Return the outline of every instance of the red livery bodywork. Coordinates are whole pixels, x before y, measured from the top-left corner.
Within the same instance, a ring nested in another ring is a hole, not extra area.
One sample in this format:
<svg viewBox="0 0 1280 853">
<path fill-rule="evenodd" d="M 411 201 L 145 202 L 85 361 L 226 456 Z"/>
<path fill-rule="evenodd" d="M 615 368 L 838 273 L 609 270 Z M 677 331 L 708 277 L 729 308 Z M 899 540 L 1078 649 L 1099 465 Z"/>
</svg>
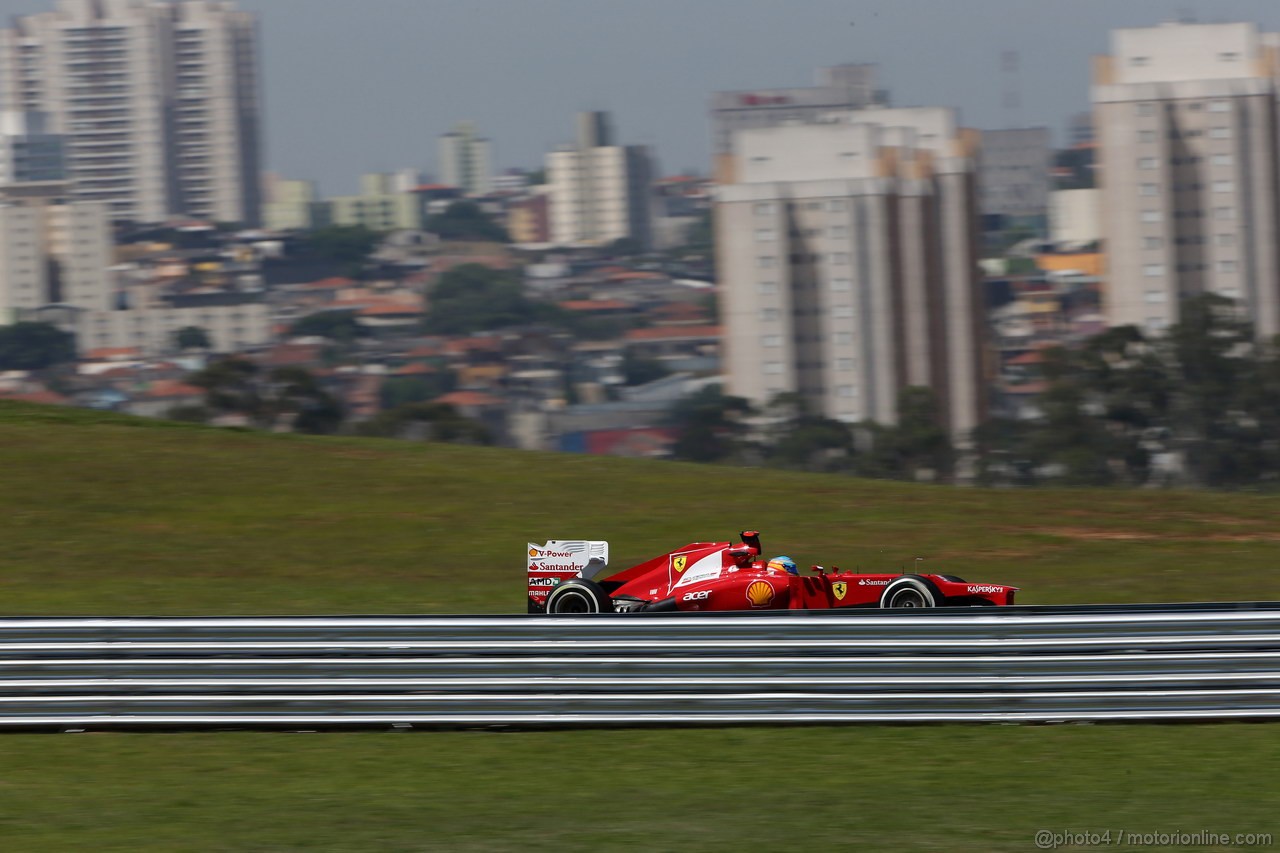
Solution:
<svg viewBox="0 0 1280 853">
<path fill-rule="evenodd" d="M 946 574 L 859 573 L 813 567 L 811 574 L 798 576 L 770 568 L 760 557 L 761 547 L 758 533 L 746 531 L 739 546 L 729 542 L 694 542 L 602 579 L 598 577 L 607 562 L 607 543 L 599 542 L 554 541 L 544 546 L 530 545 L 528 568 L 530 612 L 573 613 L 691 611 L 750 611 L 860 607 L 1000 606 L 1013 604 L 1017 588 L 999 584 L 971 582 Z"/>
</svg>

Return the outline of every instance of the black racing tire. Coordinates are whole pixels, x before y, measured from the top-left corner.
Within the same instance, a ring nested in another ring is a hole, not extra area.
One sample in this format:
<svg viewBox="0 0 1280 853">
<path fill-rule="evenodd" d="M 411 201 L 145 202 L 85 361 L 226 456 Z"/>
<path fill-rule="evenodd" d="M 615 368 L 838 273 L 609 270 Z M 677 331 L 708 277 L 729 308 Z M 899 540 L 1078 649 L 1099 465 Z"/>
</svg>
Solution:
<svg viewBox="0 0 1280 853">
<path fill-rule="evenodd" d="M 613 613 L 613 607 L 611 599 L 601 586 L 593 581 L 582 579 L 573 579 L 564 582 L 553 588 L 546 600 L 546 613 L 551 614 L 578 614 Z"/>
<path fill-rule="evenodd" d="M 915 575 L 905 575 L 891 582 L 885 589 L 880 600 L 880 607 L 886 609 L 908 609 L 937 607 L 941 605 L 942 598 L 933 584 L 926 579 Z"/>
</svg>

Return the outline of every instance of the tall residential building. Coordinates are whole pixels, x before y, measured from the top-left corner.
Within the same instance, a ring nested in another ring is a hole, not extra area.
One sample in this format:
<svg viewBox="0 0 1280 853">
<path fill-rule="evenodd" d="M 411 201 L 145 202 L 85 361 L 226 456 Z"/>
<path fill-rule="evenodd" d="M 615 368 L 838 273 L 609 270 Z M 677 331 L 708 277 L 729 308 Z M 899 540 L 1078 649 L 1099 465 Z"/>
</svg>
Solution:
<svg viewBox="0 0 1280 853">
<path fill-rule="evenodd" d="M 982 215 L 1014 219 L 1045 218 L 1049 204 L 1050 176 L 1052 156 L 1050 134 L 1046 127 L 982 131 L 979 173 L 979 208 Z"/>
<path fill-rule="evenodd" d="M 491 142 L 479 135 L 473 122 L 465 121 L 456 125 L 454 130 L 439 137 L 439 161 L 440 181 L 445 184 L 460 188 L 468 195 L 476 196 L 490 193 L 492 186 Z"/>
<path fill-rule="evenodd" d="M 976 244 L 977 132 L 957 128 L 954 111 L 941 108 L 852 110 L 821 123 L 739 131 L 734 142 L 737 182 L 718 188 L 716 239 L 729 392 L 763 404 L 782 392 L 797 392 L 817 411 L 841 421 L 896 422 L 899 391 L 908 386 L 932 387 L 950 432 L 961 442 L 985 418 L 986 398 L 983 376 L 983 319 Z"/>
<path fill-rule="evenodd" d="M 98 312 L 111 310 L 113 290 L 111 272 L 113 245 L 106 206 L 99 202 L 76 201 L 68 197 L 66 183 L 41 181 L 0 185 L 0 324 L 7 324 L 23 318 L 25 314 L 51 305 L 68 306 L 80 312 Z"/>
<path fill-rule="evenodd" d="M 156 222 L 178 215 L 211 220 L 257 224 L 260 212 L 259 108 L 255 18 L 226 0 L 59 0 L 55 11 L 15 18 L 11 27 L 0 30 L 0 106 L 10 110 L 48 113 L 51 131 L 66 136 L 68 169 L 75 199 L 105 203 L 116 221 Z"/>
<path fill-rule="evenodd" d="M 65 147 L 63 137 L 48 132 L 46 117 L 41 113 L 0 112 L 0 184 L 58 181 L 66 181 Z"/>
<path fill-rule="evenodd" d="M 1103 195 L 1101 208 L 1108 260 L 1107 318 L 1111 324 L 1136 324 L 1155 331 L 1177 321 L 1180 298 L 1210 292 L 1239 300 L 1261 336 L 1280 334 L 1280 186 L 1277 175 L 1277 83 L 1279 34 L 1260 34 L 1253 24 L 1172 24 L 1112 32 L 1112 53 L 1096 62 L 1092 95 Z"/>
<path fill-rule="evenodd" d="M 813 123 L 831 112 L 888 105 L 888 93 L 877 88 L 876 66 L 872 64 L 845 64 L 817 69 L 815 86 L 720 92 L 712 94 L 709 113 L 717 180 L 721 183 L 732 183 L 734 179 L 731 170 L 734 133 L 746 129 L 778 126 L 786 123 Z"/>
<path fill-rule="evenodd" d="M 375 231 L 412 230 L 421 230 L 424 224 L 422 204 L 416 193 L 396 191 L 396 174 L 370 173 L 361 177 L 361 194 L 354 196 L 335 197 L 328 200 L 329 222 L 334 225 L 351 226 L 363 226 Z"/>
<path fill-rule="evenodd" d="M 275 178 L 268 183 L 266 200 L 263 206 L 263 223 L 266 228 L 274 230 L 307 230 L 329 225 L 328 205 L 320 201 L 315 185 L 312 181 Z"/>
<path fill-rule="evenodd" d="M 205 329 L 218 351 L 228 352 L 271 340 L 269 306 L 254 293 L 238 300 L 185 308 L 158 298 L 147 304 L 130 304 L 120 269 L 114 266 L 114 250 L 107 204 L 70 198 L 67 183 L 34 182 L 0 185 L 0 325 L 21 321 L 50 322 L 74 334 L 80 351 L 103 347 L 130 347 L 149 355 L 173 351 L 174 332 L 190 325 Z"/>
<path fill-rule="evenodd" d="M 614 144 L 608 113 L 586 112 L 578 115 L 577 143 L 546 154 L 546 171 L 549 197 L 551 242 L 564 246 L 604 245 L 621 238 L 632 238 L 646 248 L 652 246 L 654 169 L 648 146 L 626 146 Z"/>
</svg>

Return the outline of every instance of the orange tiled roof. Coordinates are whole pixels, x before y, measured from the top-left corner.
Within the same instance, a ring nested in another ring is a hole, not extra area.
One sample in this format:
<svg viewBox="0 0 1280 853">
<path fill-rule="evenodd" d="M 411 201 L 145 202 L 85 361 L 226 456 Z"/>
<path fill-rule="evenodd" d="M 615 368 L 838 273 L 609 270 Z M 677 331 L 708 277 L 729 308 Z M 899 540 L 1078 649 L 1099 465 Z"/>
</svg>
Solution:
<svg viewBox="0 0 1280 853">
<path fill-rule="evenodd" d="M 618 281 L 659 280 L 665 280 L 669 277 L 661 273 L 642 271 L 626 271 L 608 276 L 611 280 Z"/>
<path fill-rule="evenodd" d="M 660 340 L 694 338 L 720 338 L 722 328 L 718 325 L 697 325 L 695 326 L 670 326 L 634 329 L 628 331 L 625 336 L 629 340 Z"/>
<path fill-rule="evenodd" d="M 1016 395 L 1036 395 L 1044 393 L 1049 388 L 1049 383 L 1041 381 L 1042 382 L 1032 382 L 1009 386 L 1005 388 L 1005 393 Z"/>
<path fill-rule="evenodd" d="M 463 354 L 475 350 L 498 351 L 501 347 L 501 341 L 495 337 L 474 337 L 470 338 L 463 338 L 446 341 L 443 348 L 447 354 Z"/>
<path fill-rule="evenodd" d="M 399 303 L 379 303 L 361 309 L 358 313 L 362 316 L 411 316 L 423 313 L 423 309 L 419 306 Z"/>
<path fill-rule="evenodd" d="M 436 368 L 426 364 L 418 363 L 403 366 L 393 371 L 393 375 L 400 376 L 407 376 L 424 375 L 438 372 Z"/>
<path fill-rule="evenodd" d="M 196 396 L 201 396 L 206 392 L 202 388 L 176 380 L 160 380 L 151 384 L 150 388 L 146 391 L 145 396 L 151 398 L 191 397 Z"/>
<path fill-rule="evenodd" d="M 108 347 L 106 348 L 99 348 L 90 350 L 83 355 L 83 360 L 99 360 L 122 359 L 136 358 L 141 356 L 141 350 L 136 347 Z"/>
<path fill-rule="evenodd" d="M 322 290 L 339 289 L 349 287 L 356 285 L 355 281 L 349 278 L 343 277 L 331 277 L 302 285 L 302 289 L 315 290 Z"/>
<path fill-rule="evenodd" d="M 467 407 L 477 407 L 499 405 L 503 403 L 501 399 L 485 393 L 476 391 L 456 391 L 436 398 L 434 402 Z"/>
<path fill-rule="evenodd" d="M 621 300 L 611 299 L 594 300 L 588 299 L 586 300 L 570 300 L 558 303 L 560 307 L 566 310 L 584 312 L 598 311 L 625 310 L 632 308 L 632 304 Z"/>
<path fill-rule="evenodd" d="M 68 398 L 56 392 L 49 390 L 41 390 L 30 392 L 0 395 L 0 399 L 23 402 L 50 405 L 64 405 L 70 402 Z"/>
<path fill-rule="evenodd" d="M 1038 350 L 1033 350 L 1022 354 L 1013 358 L 1008 361 L 1008 365 L 1032 365 L 1041 363 L 1044 359 L 1043 352 Z"/>
</svg>

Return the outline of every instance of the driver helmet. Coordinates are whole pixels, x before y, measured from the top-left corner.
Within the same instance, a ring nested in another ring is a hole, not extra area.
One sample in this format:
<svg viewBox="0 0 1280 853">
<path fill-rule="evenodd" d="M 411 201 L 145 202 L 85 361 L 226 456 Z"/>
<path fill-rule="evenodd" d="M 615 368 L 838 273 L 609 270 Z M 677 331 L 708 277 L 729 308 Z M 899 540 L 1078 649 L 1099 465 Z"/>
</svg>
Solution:
<svg viewBox="0 0 1280 853">
<path fill-rule="evenodd" d="M 792 575 L 798 575 L 798 570 L 795 562 L 790 556 L 777 556 L 768 561 L 767 569 L 772 570 L 783 571 Z"/>
</svg>

